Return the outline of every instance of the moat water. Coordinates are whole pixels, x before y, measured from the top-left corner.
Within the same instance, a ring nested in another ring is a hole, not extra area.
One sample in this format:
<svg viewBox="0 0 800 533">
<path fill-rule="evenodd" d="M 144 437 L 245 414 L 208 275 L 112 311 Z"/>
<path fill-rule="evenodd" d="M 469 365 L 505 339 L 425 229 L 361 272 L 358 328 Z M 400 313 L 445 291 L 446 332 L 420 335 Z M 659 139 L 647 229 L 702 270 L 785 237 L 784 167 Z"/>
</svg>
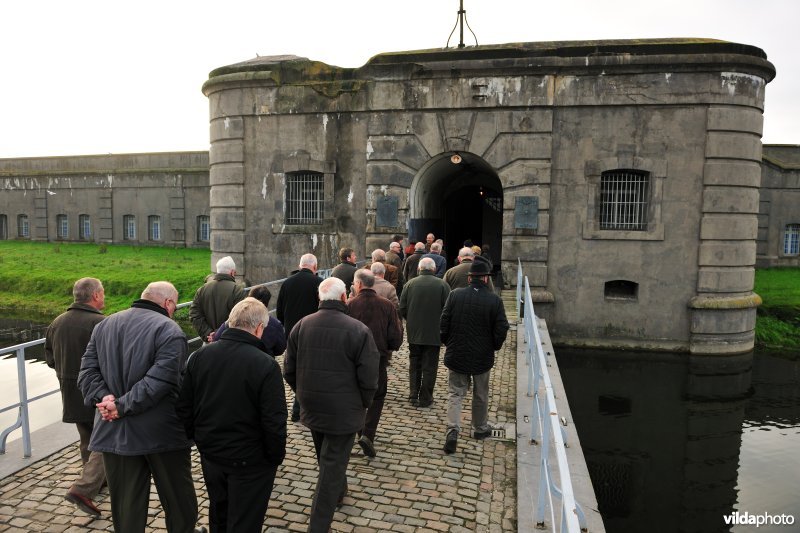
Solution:
<svg viewBox="0 0 800 533">
<path fill-rule="evenodd" d="M 557 360 L 608 533 L 756 531 L 753 525 L 725 525 L 724 517 L 734 512 L 794 516 L 795 525 L 759 526 L 758 533 L 800 531 L 800 361 L 759 352 L 731 357 L 704 357 L 688 355 L 556 349 Z M 29 398 L 58 388 L 55 372 L 45 365 L 41 346 L 25 354 Z M 16 358 L 7 356 L 0 359 L 0 409 L 18 401 Z M 58 421 L 62 413 L 59 393 L 33 403 L 30 408 L 32 431 Z M 45 329 L 39 324 L 5 324 L 0 319 L 0 346 L 7 346 L 40 337 Z M 16 420 L 16 410 L 0 414 L 0 431 Z M 9 332 L 14 329 L 28 329 L 29 333 Z M 18 429 L 8 439 L 21 437 Z"/>
<path fill-rule="evenodd" d="M 731 357 L 702 357 L 683 354 L 623 353 L 556 349 L 557 360 L 607 531 L 611 533 L 644 532 L 675 532 L 756 531 L 755 525 L 726 525 L 724 517 L 736 512 L 760 515 L 792 515 L 795 525 L 761 525 L 757 531 L 800 531 L 800 361 L 759 352 Z"/>
</svg>

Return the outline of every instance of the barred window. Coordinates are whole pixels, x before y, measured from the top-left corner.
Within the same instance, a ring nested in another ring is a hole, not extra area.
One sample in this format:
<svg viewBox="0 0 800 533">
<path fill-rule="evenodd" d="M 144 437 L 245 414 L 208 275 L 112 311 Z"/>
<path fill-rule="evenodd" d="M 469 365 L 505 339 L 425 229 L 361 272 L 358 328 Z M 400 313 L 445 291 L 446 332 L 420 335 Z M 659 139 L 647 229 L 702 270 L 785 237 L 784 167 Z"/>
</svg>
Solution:
<svg viewBox="0 0 800 533">
<path fill-rule="evenodd" d="M 785 226 L 784 241 L 784 247 L 783 249 L 784 255 L 800 255 L 800 224 L 789 224 Z"/>
<path fill-rule="evenodd" d="M 67 239 L 69 235 L 69 231 L 68 220 L 67 215 L 61 214 L 56 216 L 57 236 L 58 239 Z"/>
<path fill-rule="evenodd" d="M 23 238 L 29 238 L 30 234 L 29 227 L 29 221 L 28 216 L 23 214 L 18 216 L 17 220 L 18 226 L 18 237 Z"/>
<path fill-rule="evenodd" d="M 91 237 L 91 220 L 89 214 L 80 214 L 79 217 L 79 238 L 82 240 L 89 240 Z"/>
<path fill-rule="evenodd" d="M 160 216 L 154 215 L 148 216 L 148 234 L 149 240 L 154 241 L 161 241 L 161 229 Z"/>
<path fill-rule="evenodd" d="M 302 171 L 303 172 L 291 172 L 286 174 L 286 206 L 285 223 L 289 225 L 322 224 L 324 216 L 324 177 L 322 173 Z"/>
<path fill-rule="evenodd" d="M 601 176 L 599 220 L 601 230 L 646 231 L 648 227 L 649 187 L 649 173 L 633 170 L 623 169 L 603 172 Z"/>
<path fill-rule="evenodd" d="M 136 240 L 136 221 L 134 215 L 124 215 L 123 218 L 123 240 Z"/>
<path fill-rule="evenodd" d="M 200 242 L 208 242 L 210 239 L 210 217 L 206 215 L 202 215 L 197 217 L 197 240 Z"/>
</svg>

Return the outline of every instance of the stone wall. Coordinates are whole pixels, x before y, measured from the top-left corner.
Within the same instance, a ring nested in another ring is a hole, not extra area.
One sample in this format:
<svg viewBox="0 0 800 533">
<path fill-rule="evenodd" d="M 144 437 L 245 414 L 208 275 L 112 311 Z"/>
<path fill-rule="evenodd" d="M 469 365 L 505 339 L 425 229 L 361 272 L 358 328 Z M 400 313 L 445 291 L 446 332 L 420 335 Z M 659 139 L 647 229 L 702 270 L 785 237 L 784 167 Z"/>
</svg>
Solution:
<svg viewBox="0 0 800 533">
<path fill-rule="evenodd" d="M 199 247 L 208 247 L 208 240 L 202 240 L 198 230 L 199 217 L 209 215 L 208 153 L 204 152 L 160 153 L 8 159 L 0 159 L 0 214 L 6 215 L 8 225 L 6 237 L 46 241 L 66 241 Z M 150 217 L 159 217 L 159 238 L 152 238 Z M 133 217 L 135 229 L 126 235 L 123 222 L 128 215 Z M 20 217 L 27 218 L 28 236 L 20 227 Z M 58 226 L 62 216 L 66 219 L 66 233 L 60 232 Z M 88 225 L 81 227 L 83 221 L 88 215 Z"/>
<path fill-rule="evenodd" d="M 775 72 L 761 49 L 707 39 L 519 44 L 381 54 L 359 69 L 343 69 L 292 56 L 262 57 L 213 71 L 204 87 L 211 108 L 211 170 L 212 256 L 231 255 L 241 258 L 253 280 L 286 276 L 302 253 L 313 251 L 323 264 L 334 264 L 337 248 L 348 244 L 363 253 L 387 244 L 392 233 L 410 230 L 420 239 L 418 226 L 447 227 L 468 222 L 474 211 L 452 218 L 442 206 L 458 189 L 477 184 L 500 189 L 503 223 L 496 228 L 505 279 L 512 279 L 519 258 L 556 342 L 575 345 L 684 350 L 700 353 L 733 353 L 752 349 L 757 296 L 752 293 L 756 246 L 764 88 Z M 633 231 L 604 228 L 599 220 L 602 173 L 617 169 L 637 171 L 648 179 L 646 226 Z M 306 169 L 325 176 L 325 218 L 312 226 L 293 226 L 284 221 L 287 175 Z M 523 227 L 517 220 L 516 201 L 532 198 L 536 200 L 535 223 Z M 394 200 L 398 210 L 390 225 L 379 225 L 378 202 Z M 626 287 L 621 296 L 608 287 Z"/>
<path fill-rule="evenodd" d="M 759 223 L 757 249 L 757 266 L 762 267 L 800 266 L 800 255 L 794 250 L 785 250 L 785 238 L 788 225 L 800 225 L 800 145 L 765 145 L 763 149 L 763 160 L 761 178 Z"/>
</svg>

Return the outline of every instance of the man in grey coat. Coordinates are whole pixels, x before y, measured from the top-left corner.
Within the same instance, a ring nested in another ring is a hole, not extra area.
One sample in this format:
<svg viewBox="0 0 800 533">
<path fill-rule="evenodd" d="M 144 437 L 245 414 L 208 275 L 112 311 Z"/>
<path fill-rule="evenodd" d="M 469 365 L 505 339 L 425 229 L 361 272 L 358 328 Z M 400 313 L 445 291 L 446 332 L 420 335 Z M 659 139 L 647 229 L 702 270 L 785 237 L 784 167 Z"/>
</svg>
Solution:
<svg viewBox="0 0 800 533">
<path fill-rule="evenodd" d="M 400 298 L 400 315 L 406 319 L 407 337 L 409 345 L 409 376 L 410 388 L 409 401 L 413 406 L 428 407 L 433 404 L 433 392 L 436 381 L 439 359 L 439 352 L 441 343 L 439 325 L 441 314 L 450 291 L 449 286 L 435 275 L 436 265 L 431 258 L 422 258 L 418 264 L 419 275 L 407 283 Z"/>
<path fill-rule="evenodd" d="M 165 512 L 166 528 L 171 532 L 192 532 L 198 516 L 197 500 L 191 473 L 191 444 L 175 411 L 175 404 L 181 384 L 181 371 L 185 364 L 188 350 L 186 338 L 181 329 L 172 319 L 177 305 L 178 293 L 172 284 L 162 281 L 151 283 L 129 309 L 111 315 L 95 327 L 83 358 L 78 381 L 86 405 L 95 405 L 98 409 L 89 449 L 104 453 L 104 462 L 111 499 L 113 525 L 116 533 L 140 533 L 146 530 L 151 475 L 155 483 Z"/>
<path fill-rule="evenodd" d="M 311 510 L 309 532 L 328 533 L 337 504 L 341 504 L 347 492 L 346 471 L 356 432 L 364 428 L 366 409 L 370 406 L 377 390 L 380 356 L 369 327 L 347 315 L 345 283 L 337 278 L 328 278 L 319 285 L 319 311 L 301 319 L 290 332 L 284 364 L 284 378 L 300 399 L 300 421 L 311 430 L 319 467 L 319 473 Z"/>
<path fill-rule="evenodd" d="M 93 427 L 96 409 L 92 406 L 85 406 L 82 394 L 78 388 L 77 381 L 82 357 L 90 340 L 93 329 L 105 316 L 100 312 L 104 307 L 104 289 L 100 280 L 88 277 L 77 280 L 73 287 L 74 303 L 51 323 L 46 332 L 45 339 L 45 355 L 48 366 L 55 369 L 60 387 L 63 407 L 62 420 L 66 423 L 75 423 L 80 437 L 80 451 L 83 464 L 83 471 L 67 491 L 65 498 L 83 511 L 98 518 L 101 514 L 93 501 L 105 480 L 102 453 L 92 452 L 88 448 Z"/>
</svg>

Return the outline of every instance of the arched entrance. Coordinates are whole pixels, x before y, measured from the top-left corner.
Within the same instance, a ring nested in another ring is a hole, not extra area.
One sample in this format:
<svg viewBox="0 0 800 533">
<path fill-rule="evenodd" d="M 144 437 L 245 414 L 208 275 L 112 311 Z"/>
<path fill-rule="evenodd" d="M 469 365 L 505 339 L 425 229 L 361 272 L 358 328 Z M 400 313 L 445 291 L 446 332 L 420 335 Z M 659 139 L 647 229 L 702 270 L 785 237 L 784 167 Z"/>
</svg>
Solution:
<svg viewBox="0 0 800 533">
<path fill-rule="evenodd" d="M 420 169 L 413 182 L 410 193 L 409 239 L 423 241 L 429 232 L 444 240 L 448 266 L 452 266 L 459 250 L 467 239 L 478 245 L 488 244 L 495 269 L 499 269 L 502 243 L 502 185 L 495 170 L 477 155 L 463 152 L 446 152 L 434 157 Z"/>
</svg>

